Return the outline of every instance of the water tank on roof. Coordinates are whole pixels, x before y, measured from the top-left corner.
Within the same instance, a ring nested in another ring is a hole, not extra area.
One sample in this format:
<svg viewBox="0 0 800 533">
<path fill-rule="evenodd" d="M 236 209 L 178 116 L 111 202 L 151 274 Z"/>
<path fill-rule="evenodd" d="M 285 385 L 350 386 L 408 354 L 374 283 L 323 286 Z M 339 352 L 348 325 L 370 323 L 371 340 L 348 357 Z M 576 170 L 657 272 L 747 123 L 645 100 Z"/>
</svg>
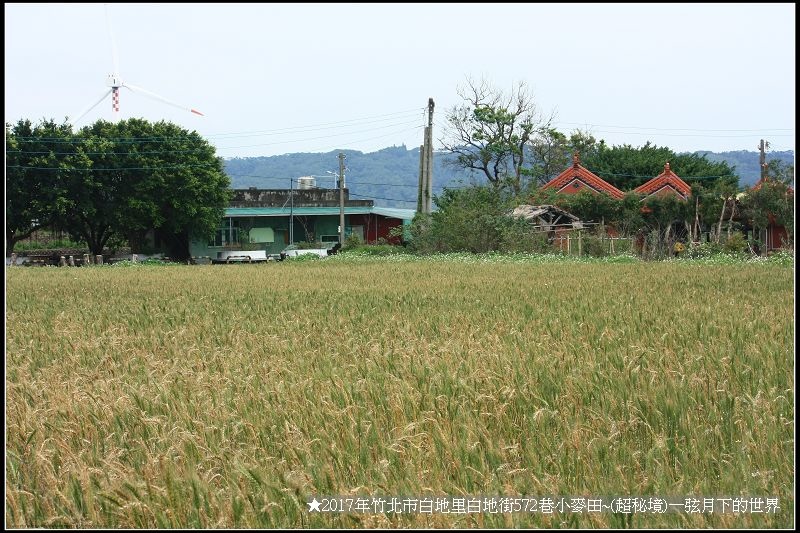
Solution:
<svg viewBox="0 0 800 533">
<path fill-rule="evenodd" d="M 316 187 L 315 182 L 315 178 L 312 176 L 302 177 L 298 178 L 298 189 L 304 190 L 305 189 L 312 189 Z"/>
</svg>

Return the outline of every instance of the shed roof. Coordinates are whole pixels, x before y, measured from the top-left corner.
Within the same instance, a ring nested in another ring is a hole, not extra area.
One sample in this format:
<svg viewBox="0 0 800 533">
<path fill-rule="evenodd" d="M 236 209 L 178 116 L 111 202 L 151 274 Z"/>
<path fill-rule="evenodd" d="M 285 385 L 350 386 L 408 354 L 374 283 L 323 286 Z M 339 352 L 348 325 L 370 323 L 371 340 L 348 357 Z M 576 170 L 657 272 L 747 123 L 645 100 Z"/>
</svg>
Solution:
<svg viewBox="0 0 800 533">
<path fill-rule="evenodd" d="M 543 227 L 570 226 L 574 228 L 579 229 L 584 226 L 578 217 L 554 205 L 536 205 L 522 204 L 517 207 L 511 212 L 511 216 L 515 218 L 522 218 L 536 225 Z"/>
<path fill-rule="evenodd" d="M 552 188 L 561 191 L 576 179 L 582 182 L 591 189 L 597 192 L 604 192 L 617 199 L 624 198 L 624 193 L 584 167 L 580 163 L 579 154 L 576 152 L 573 156 L 573 165 L 565 170 L 546 184 L 542 189 L 548 189 Z"/>
</svg>

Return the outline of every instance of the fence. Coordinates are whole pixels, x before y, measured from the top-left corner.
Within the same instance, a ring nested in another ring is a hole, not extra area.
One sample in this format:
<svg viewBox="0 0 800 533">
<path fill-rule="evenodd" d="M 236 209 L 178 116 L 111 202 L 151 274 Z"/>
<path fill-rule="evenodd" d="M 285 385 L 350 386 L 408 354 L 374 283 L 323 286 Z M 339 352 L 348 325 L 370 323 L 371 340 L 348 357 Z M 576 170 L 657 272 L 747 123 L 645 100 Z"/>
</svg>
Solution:
<svg viewBox="0 0 800 533">
<path fill-rule="evenodd" d="M 575 256 L 601 256 L 616 255 L 633 252 L 634 239 L 631 237 L 615 237 L 607 236 L 585 235 L 580 231 L 575 234 L 568 233 L 556 236 L 553 242 L 554 247 L 566 255 Z"/>
</svg>

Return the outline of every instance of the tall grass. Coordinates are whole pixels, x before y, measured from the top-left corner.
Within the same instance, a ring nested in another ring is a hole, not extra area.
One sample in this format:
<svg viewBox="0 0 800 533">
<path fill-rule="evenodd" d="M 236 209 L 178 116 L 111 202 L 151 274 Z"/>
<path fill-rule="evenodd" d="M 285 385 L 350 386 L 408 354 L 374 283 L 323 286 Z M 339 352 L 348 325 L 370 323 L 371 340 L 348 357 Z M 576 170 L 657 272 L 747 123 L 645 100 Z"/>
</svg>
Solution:
<svg viewBox="0 0 800 533">
<path fill-rule="evenodd" d="M 794 521 L 793 271 L 784 265 L 699 265 L 680 263 L 483 262 L 345 259 L 258 265 L 7 270 L 6 448 L 6 525 L 10 527 L 286 527 L 791 527 Z M 747 496 L 780 497 L 778 514 L 639 514 L 624 522 L 614 515 L 309 515 L 306 497 L 320 495 L 514 495 Z"/>
</svg>

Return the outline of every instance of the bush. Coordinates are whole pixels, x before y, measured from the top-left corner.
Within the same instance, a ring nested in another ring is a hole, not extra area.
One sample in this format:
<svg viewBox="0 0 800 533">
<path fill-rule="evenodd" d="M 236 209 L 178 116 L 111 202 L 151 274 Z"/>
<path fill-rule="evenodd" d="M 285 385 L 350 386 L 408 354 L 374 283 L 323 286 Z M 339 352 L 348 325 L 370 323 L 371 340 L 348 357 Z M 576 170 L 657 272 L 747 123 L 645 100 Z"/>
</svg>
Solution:
<svg viewBox="0 0 800 533">
<path fill-rule="evenodd" d="M 301 241 L 294 244 L 299 249 L 314 249 L 329 248 L 328 243 L 324 243 L 309 241 Z"/>
<path fill-rule="evenodd" d="M 608 251 L 609 245 L 607 240 L 595 235 L 586 235 L 582 237 L 582 254 L 593 257 L 604 257 L 608 255 Z"/>
<path fill-rule="evenodd" d="M 15 243 L 14 250 L 15 253 L 20 252 L 37 250 L 64 249 L 88 249 L 85 243 L 78 242 L 67 239 L 55 239 L 44 242 L 32 241 L 19 241 Z"/>
<path fill-rule="evenodd" d="M 362 239 L 357 235 L 352 233 L 346 237 L 342 249 L 343 251 L 359 247 L 363 244 Z"/>
<path fill-rule="evenodd" d="M 434 198 L 438 210 L 428 215 L 419 213 L 414 219 L 411 229 L 411 245 L 413 250 L 423 254 L 461 252 L 481 253 L 501 251 L 506 252 L 547 251 L 546 238 L 534 231 L 526 221 L 512 218 L 508 213 L 522 202 L 508 193 L 490 186 L 472 186 L 461 189 L 445 189 L 441 196 Z"/>
<path fill-rule="evenodd" d="M 732 235 L 730 240 L 723 243 L 708 242 L 697 244 L 691 243 L 687 246 L 685 251 L 681 256 L 691 259 L 704 259 L 725 256 L 731 258 L 746 259 L 750 256 L 747 242 L 741 234 L 737 233 L 736 235 L 741 236 L 740 240 Z"/>
<path fill-rule="evenodd" d="M 345 249 L 347 255 L 372 256 L 389 256 L 400 255 L 410 253 L 402 246 L 385 244 L 367 245 L 362 245 L 364 244 Z"/>
<path fill-rule="evenodd" d="M 744 235 L 739 232 L 735 232 L 724 242 L 723 248 L 726 252 L 731 253 L 743 253 L 748 251 L 748 244 L 746 239 Z"/>
</svg>

